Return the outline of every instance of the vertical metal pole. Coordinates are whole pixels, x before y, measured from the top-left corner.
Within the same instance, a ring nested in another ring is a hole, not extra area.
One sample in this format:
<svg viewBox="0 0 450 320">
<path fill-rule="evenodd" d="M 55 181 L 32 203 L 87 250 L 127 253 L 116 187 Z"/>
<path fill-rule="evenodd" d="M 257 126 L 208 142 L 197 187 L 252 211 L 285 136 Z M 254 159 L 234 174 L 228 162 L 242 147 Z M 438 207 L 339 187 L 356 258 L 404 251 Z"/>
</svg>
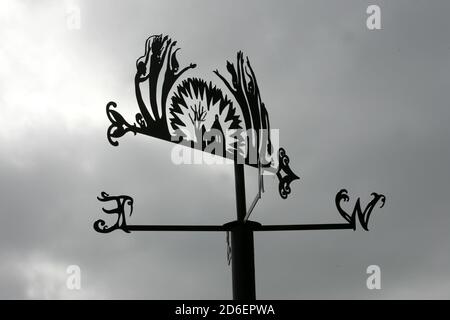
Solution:
<svg viewBox="0 0 450 320">
<path fill-rule="evenodd" d="M 246 212 L 244 164 L 239 164 L 236 160 L 234 165 L 235 179 L 236 198 L 237 214 L 237 220 L 233 225 L 231 229 L 232 270 L 233 300 L 256 300 L 255 289 L 255 277 L 254 254 L 254 244 L 252 223 L 244 221 Z"/>
<path fill-rule="evenodd" d="M 236 163 L 236 161 L 235 160 L 234 166 L 235 180 L 236 200 L 237 216 L 237 220 L 240 221 L 244 221 L 244 220 L 246 213 L 246 206 L 245 187 L 245 183 L 244 164 Z"/>
</svg>

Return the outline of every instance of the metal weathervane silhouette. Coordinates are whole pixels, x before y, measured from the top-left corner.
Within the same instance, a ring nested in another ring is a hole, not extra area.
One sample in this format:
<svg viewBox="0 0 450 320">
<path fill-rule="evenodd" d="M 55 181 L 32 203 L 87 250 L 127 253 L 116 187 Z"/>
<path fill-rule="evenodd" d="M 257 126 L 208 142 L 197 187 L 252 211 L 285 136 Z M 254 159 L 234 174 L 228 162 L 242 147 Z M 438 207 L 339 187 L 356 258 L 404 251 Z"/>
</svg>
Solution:
<svg viewBox="0 0 450 320">
<path fill-rule="evenodd" d="M 386 199 L 382 194 L 372 193 L 372 200 L 362 209 L 360 197 L 356 201 L 352 211 L 347 211 L 342 206 L 342 202 L 349 202 L 348 190 L 342 189 L 336 194 L 335 201 L 338 212 L 347 222 L 330 224 L 265 225 L 249 220 L 250 215 L 264 190 L 263 178 L 265 174 L 274 174 L 279 180 L 278 188 L 281 198 L 286 199 L 291 192 L 290 183 L 300 178 L 292 171 L 285 149 L 278 147 L 278 143 L 273 138 L 268 112 L 260 94 L 254 71 L 248 58 L 238 51 L 235 63 L 227 61 L 226 68 L 229 75 L 223 75 L 217 70 L 213 71 L 225 91 L 211 82 L 194 77 L 180 78 L 189 70 L 197 67 L 192 63 L 181 69 L 177 57 L 177 43 L 167 36 L 153 35 L 146 40 L 144 55 L 137 59 L 134 81 L 135 91 L 138 108 L 134 121 L 127 121 L 117 110 L 117 104 L 111 101 L 106 106 L 107 117 L 111 123 L 107 131 L 107 139 L 112 146 L 119 146 L 118 139 L 128 133 L 146 135 L 205 152 L 234 161 L 237 220 L 223 225 L 129 225 L 126 221 L 132 214 L 134 200 L 128 195 L 111 196 L 103 191 L 98 200 L 104 202 L 113 202 L 116 206 L 111 209 L 101 208 L 105 213 L 118 215 L 115 223 L 109 225 L 101 218 L 94 223 L 94 228 L 97 232 L 106 233 L 119 229 L 128 233 L 134 231 L 218 231 L 227 232 L 227 242 L 231 233 L 231 244 L 228 248 L 228 257 L 232 264 L 233 298 L 252 300 L 256 298 L 255 289 L 254 246 L 253 231 L 262 231 L 356 229 L 357 219 L 364 230 L 368 230 L 369 219 L 375 206 L 383 207 Z M 258 169 L 258 192 L 249 209 L 246 208 L 244 169 L 245 164 Z M 148 90 L 144 95 L 142 90 Z"/>
</svg>

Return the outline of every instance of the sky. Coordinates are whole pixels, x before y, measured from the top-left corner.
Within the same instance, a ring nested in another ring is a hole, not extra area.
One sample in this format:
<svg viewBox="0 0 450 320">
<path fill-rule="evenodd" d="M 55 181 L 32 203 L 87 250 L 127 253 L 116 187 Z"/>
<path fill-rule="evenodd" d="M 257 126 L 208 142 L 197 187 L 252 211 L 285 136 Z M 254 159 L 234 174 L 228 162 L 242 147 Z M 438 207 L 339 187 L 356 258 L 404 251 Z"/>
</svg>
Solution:
<svg viewBox="0 0 450 320">
<path fill-rule="evenodd" d="M 103 216 L 97 197 L 102 192 L 131 195 L 136 203 L 129 224 L 222 224 L 236 219 L 233 165 L 175 165 L 171 160 L 172 144 L 148 137 L 128 135 L 120 139 L 119 147 L 110 146 L 105 136 L 109 123 L 105 113 L 106 102 L 115 101 L 123 115 L 132 116 L 137 110 L 134 88 L 135 60 L 144 53 L 145 40 L 152 34 L 166 34 L 178 42 L 180 64 L 196 63 L 198 67 L 187 75 L 219 82 L 212 72 L 217 68 L 225 72 L 226 60 L 234 60 L 238 49 L 250 58 L 273 127 L 280 130 L 280 144 L 288 151 L 291 167 L 302 179 L 292 183 L 292 193 L 286 201 L 279 197 L 275 177 L 265 178 L 266 190 L 250 218 L 263 224 L 344 223 L 334 204 L 335 194 L 343 187 L 349 191 L 351 207 L 359 196 L 365 204 L 373 191 L 386 194 L 386 206 L 373 210 L 368 233 L 358 226 L 357 230 L 268 232 L 255 234 L 256 294 L 259 299 L 450 299 L 450 216 L 447 203 L 450 192 L 450 32 L 450 2 L 446 1 L 241 1 L 57 1 L 3 0 L 0 5 L 0 218 L 0 299 L 232 299 L 231 268 L 227 263 L 225 233 L 125 232 L 96 233 L 91 224 Z M 366 8 L 371 4 L 380 5 L 382 30 L 368 30 Z M 81 290 L 70 290 L 66 285 L 69 265 L 79 265 L 81 272 Z M 380 266 L 381 290 L 367 289 L 367 266 Z M 247 203 L 256 195 L 256 170 L 246 167 Z M 73 12 L 79 12 L 79 25 L 73 26 Z"/>
</svg>

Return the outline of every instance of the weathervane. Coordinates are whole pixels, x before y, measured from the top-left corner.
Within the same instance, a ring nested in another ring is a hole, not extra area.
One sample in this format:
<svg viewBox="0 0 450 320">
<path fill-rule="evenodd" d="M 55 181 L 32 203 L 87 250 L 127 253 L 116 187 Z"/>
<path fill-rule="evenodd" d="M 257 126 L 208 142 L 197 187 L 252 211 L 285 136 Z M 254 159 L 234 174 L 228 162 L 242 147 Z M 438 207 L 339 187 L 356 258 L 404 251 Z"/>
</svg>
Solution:
<svg viewBox="0 0 450 320">
<path fill-rule="evenodd" d="M 117 139 L 128 133 L 141 134 L 178 144 L 234 161 L 237 219 L 224 225 L 127 225 L 126 218 L 132 215 L 134 200 L 128 195 L 111 196 L 103 191 L 98 200 L 104 202 L 115 202 L 115 207 L 111 209 L 102 208 L 105 213 L 117 215 L 116 223 L 108 225 L 102 218 L 94 222 L 94 228 L 97 232 L 106 233 L 119 229 L 126 232 L 139 231 L 221 231 L 231 235 L 231 247 L 228 252 L 232 263 L 233 299 L 255 299 L 254 241 L 253 231 L 356 229 L 358 219 L 363 229 L 368 230 L 369 219 L 373 210 L 379 202 L 382 208 L 386 198 L 383 194 L 372 193 L 372 199 L 362 210 L 360 198 L 356 200 L 353 210 L 349 213 L 342 206 L 342 202 L 349 202 L 348 190 L 342 189 L 336 194 L 335 201 L 338 212 L 346 221 L 346 223 L 286 225 L 262 225 L 248 219 L 264 190 L 263 175 L 274 174 L 279 180 L 278 190 L 281 197 L 285 200 L 291 192 L 290 183 L 300 178 L 291 170 L 285 149 L 279 147 L 269 123 L 269 116 L 265 105 L 262 101 L 255 74 L 248 58 L 241 52 L 237 53 L 236 63 L 227 62 L 228 77 L 214 70 L 220 84 L 226 87 L 224 91 L 217 85 L 198 78 L 188 77 L 181 80 L 181 76 L 197 65 L 192 63 L 181 69 L 176 56 L 179 49 L 169 36 L 153 35 L 146 40 L 144 55 L 137 59 L 134 82 L 136 98 L 139 110 L 135 116 L 135 121 L 129 122 L 118 112 L 116 103 L 111 101 L 106 106 L 107 116 L 111 123 L 107 131 L 107 138 L 111 145 L 119 146 Z M 244 170 L 245 164 L 258 169 L 258 192 L 247 212 L 246 204 Z M 142 89 L 149 90 L 144 95 Z"/>
</svg>

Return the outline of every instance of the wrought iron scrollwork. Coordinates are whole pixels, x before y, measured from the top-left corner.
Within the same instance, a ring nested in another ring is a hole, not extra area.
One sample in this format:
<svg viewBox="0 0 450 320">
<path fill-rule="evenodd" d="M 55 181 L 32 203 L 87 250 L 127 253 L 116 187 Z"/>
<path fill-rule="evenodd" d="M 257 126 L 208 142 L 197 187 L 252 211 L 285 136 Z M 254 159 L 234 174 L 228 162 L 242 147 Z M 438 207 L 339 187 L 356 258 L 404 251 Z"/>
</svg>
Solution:
<svg viewBox="0 0 450 320">
<path fill-rule="evenodd" d="M 356 216 L 357 216 L 363 229 L 367 231 L 369 230 L 368 227 L 369 220 L 373 210 L 379 201 L 381 203 L 380 208 L 384 206 L 386 198 L 383 194 L 379 194 L 374 192 L 371 195 L 372 199 L 367 205 L 363 211 L 361 207 L 360 198 L 358 198 L 355 204 L 353 211 L 351 215 L 346 212 L 341 206 L 341 202 L 348 202 L 349 200 L 348 191 L 345 189 L 341 189 L 336 195 L 335 200 L 336 206 L 340 214 L 353 228 L 353 230 L 356 230 Z"/>
<path fill-rule="evenodd" d="M 278 169 L 272 166 L 277 155 L 271 140 L 269 113 L 261 97 L 255 73 L 248 58 L 240 50 L 237 54 L 235 63 L 227 61 L 226 67 L 229 77 L 223 75 L 217 70 L 213 71 L 223 85 L 216 86 L 212 80 L 208 82 L 202 79 L 189 77 L 182 79 L 182 75 L 196 67 L 195 62 L 182 67 L 178 62 L 176 42 L 168 36 L 160 34 L 148 37 L 145 43 L 145 51 L 136 61 L 134 80 L 135 93 L 138 109 L 133 122 L 129 121 L 116 109 L 117 105 L 113 100 L 107 104 L 106 111 L 110 124 L 107 131 L 107 137 L 110 145 L 119 146 L 118 139 L 129 132 L 153 137 L 180 144 L 235 161 L 235 155 L 243 156 L 246 165 L 274 172 Z M 280 179 L 280 195 L 285 199 L 290 192 L 290 183 L 297 178 L 287 166 L 286 170 L 287 176 Z M 228 98 L 234 96 L 235 102 Z"/>
<path fill-rule="evenodd" d="M 106 109 L 107 116 L 111 123 L 107 131 L 107 137 L 110 144 L 117 147 L 119 143 L 114 139 L 120 138 L 128 132 L 133 132 L 136 136 L 136 126 L 128 123 L 121 114 L 113 109 L 111 108 L 117 108 L 117 104 L 112 101 L 107 104 Z"/>
<path fill-rule="evenodd" d="M 291 192 L 290 183 L 295 180 L 300 179 L 296 174 L 294 174 L 289 165 L 289 159 L 284 148 L 280 148 L 278 152 L 279 160 L 279 166 L 276 174 L 279 180 L 279 193 L 282 198 L 286 199 Z"/>
<path fill-rule="evenodd" d="M 110 226 L 107 226 L 105 221 L 101 219 L 97 220 L 94 224 L 94 228 L 97 232 L 102 233 L 108 233 L 114 230 L 119 229 L 129 233 L 126 222 L 126 212 L 129 211 L 129 216 L 131 216 L 133 209 L 133 198 L 129 196 L 125 195 L 115 196 L 111 196 L 105 192 L 101 192 L 101 196 L 96 198 L 100 201 L 104 202 L 115 201 L 116 203 L 116 208 L 108 209 L 102 208 L 103 212 L 110 214 L 117 214 L 117 219 L 116 223 Z"/>
</svg>

